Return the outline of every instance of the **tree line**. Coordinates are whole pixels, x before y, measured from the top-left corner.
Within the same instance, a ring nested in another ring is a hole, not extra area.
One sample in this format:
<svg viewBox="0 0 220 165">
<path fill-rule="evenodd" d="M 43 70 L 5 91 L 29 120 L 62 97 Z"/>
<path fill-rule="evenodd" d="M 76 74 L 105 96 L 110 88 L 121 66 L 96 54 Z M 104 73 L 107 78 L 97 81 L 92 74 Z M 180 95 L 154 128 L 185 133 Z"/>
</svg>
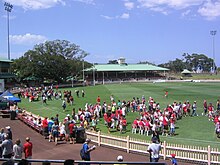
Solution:
<svg viewBox="0 0 220 165">
<path fill-rule="evenodd" d="M 24 55 L 19 58 L 14 60 L 11 67 L 12 71 L 16 76 L 18 81 L 21 82 L 29 77 L 38 80 L 42 82 L 45 80 L 60 83 L 65 82 L 68 78 L 72 77 L 78 78 L 82 77 L 82 70 L 93 65 L 83 59 L 90 54 L 80 48 L 80 46 L 65 40 L 55 40 L 53 41 L 47 41 L 43 43 L 35 45 L 33 49 L 27 51 Z M 203 54 L 191 54 L 185 53 L 182 55 L 182 59 L 177 58 L 174 60 L 157 66 L 168 68 L 173 72 L 180 72 L 184 70 L 182 69 L 187 69 L 191 71 L 195 71 L 199 70 L 203 72 L 210 72 L 214 66 L 215 70 L 217 65 L 213 64 L 213 59 L 208 57 Z M 110 60 L 107 64 L 117 64 L 117 60 Z M 147 61 L 145 62 L 138 62 L 144 64 L 153 64 Z"/>
</svg>

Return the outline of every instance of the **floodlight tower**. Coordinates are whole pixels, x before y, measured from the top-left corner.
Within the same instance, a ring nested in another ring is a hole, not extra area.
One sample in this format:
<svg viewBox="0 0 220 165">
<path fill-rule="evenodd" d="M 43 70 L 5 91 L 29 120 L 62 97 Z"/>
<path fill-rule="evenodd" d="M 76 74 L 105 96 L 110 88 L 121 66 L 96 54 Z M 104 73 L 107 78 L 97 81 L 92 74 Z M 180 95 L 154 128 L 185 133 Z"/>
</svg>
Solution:
<svg viewBox="0 0 220 165">
<path fill-rule="evenodd" d="M 210 31 L 211 36 L 212 34 L 213 40 L 213 63 L 212 67 L 215 74 L 215 36 L 217 32 L 216 30 L 211 30 L 213 31 Z"/>
<path fill-rule="evenodd" d="M 7 34 L 8 44 L 7 42 L 8 46 L 7 44 L 8 48 L 8 60 L 10 60 L 10 48 L 9 33 L 9 13 L 12 11 L 13 5 L 8 2 L 6 2 L 4 3 L 5 9 L 7 12 Z"/>
</svg>

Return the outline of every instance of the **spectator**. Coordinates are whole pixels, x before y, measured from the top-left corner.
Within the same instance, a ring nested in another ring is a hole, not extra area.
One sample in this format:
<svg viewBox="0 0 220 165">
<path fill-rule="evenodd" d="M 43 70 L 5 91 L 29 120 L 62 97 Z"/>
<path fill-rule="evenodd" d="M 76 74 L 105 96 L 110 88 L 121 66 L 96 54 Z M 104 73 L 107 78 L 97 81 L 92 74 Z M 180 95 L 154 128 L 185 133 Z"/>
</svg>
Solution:
<svg viewBox="0 0 220 165">
<path fill-rule="evenodd" d="M 13 143 L 11 139 L 10 139 L 8 134 L 6 134 L 5 137 L 5 139 L 0 146 L 1 146 L 2 150 L 2 157 L 5 158 L 11 158 L 13 153 Z"/>
<path fill-rule="evenodd" d="M 16 159 L 21 159 L 22 158 L 23 146 L 22 147 L 20 139 L 17 139 L 15 142 L 15 143 L 13 147 L 13 155 L 14 153 L 13 158 Z"/>
<path fill-rule="evenodd" d="M 90 147 L 89 148 L 89 143 L 92 141 L 90 139 L 86 139 L 85 143 L 83 144 L 83 148 L 82 148 L 84 153 L 82 158 L 82 156 L 81 155 L 82 159 L 82 160 L 89 161 L 91 161 L 90 152 L 94 150 L 96 147 L 95 145 Z"/>
<path fill-rule="evenodd" d="M 198 116 L 197 111 L 196 113 L 197 107 L 196 102 L 195 100 L 192 106 L 192 115 L 190 116 Z"/>
<path fill-rule="evenodd" d="M 8 126 L 5 128 L 7 129 L 6 134 L 8 134 L 10 140 L 12 140 L 12 133 L 11 128 L 12 127 Z"/>
<path fill-rule="evenodd" d="M 33 145 L 31 141 L 30 143 L 30 138 L 28 137 L 26 137 L 26 142 L 23 146 L 23 150 L 25 154 L 25 159 L 32 159 L 32 151 Z"/>
<path fill-rule="evenodd" d="M 55 121 L 53 126 L 52 127 L 52 134 L 53 140 L 55 143 L 55 145 L 57 145 L 59 133 L 59 126 L 57 122 L 58 121 Z"/>
<path fill-rule="evenodd" d="M 0 159 L 2 156 L 2 149 L 1 145 L 2 143 L 5 139 L 5 137 L 4 128 L 1 128 L 0 133 Z"/>
<path fill-rule="evenodd" d="M 48 123 L 47 118 L 46 116 L 42 122 L 43 134 L 43 135 L 45 139 L 47 138 L 48 134 Z"/>
<path fill-rule="evenodd" d="M 161 145 L 158 143 L 158 139 L 155 137 L 153 137 L 152 140 L 152 144 L 149 145 L 147 150 L 150 154 L 150 162 L 158 162 L 159 160 L 159 153 L 161 149 Z"/>
<path fill-rule="evenodd" d="M 176 155 L 175 154 L 171 154 L 171 161 L 172 165 L 178 165 L 177 162 L 176 158 L 175 157 Z"/>
<path fill-rule="evenodd" d="M 62 103 L 63 112 L 65 112 L 66 106 L 66 101 L 64 99 Z"/>
<path fill-rule="evenodd" d="M 118 163 L 119 162 L 123 162 L 123 156 L 121 155 L 120 154 L 117 158 Z"/>
<path fill-rule="evenodd" d="M 85 92 L 86 91 L 82 90 L 82 97 L 85 97 Z"/>
</svg>

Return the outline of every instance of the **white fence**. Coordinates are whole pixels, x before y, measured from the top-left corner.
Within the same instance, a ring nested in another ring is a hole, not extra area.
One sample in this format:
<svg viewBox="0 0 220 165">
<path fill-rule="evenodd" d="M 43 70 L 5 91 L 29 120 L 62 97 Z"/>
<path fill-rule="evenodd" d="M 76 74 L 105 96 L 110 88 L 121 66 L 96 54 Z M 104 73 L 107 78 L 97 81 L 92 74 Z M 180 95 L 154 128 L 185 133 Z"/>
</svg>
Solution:
<svg viewBox="0 0 220 165">
<path fill-rule="evenodd" d="M 193 146 L 178 144 L 170 144 L 165 141 L 162 143 L 162 147 L 161 156 L 162 156 L 164 160 L 171 157 L 170 154 L 176 154 L 176 158 L 178 159 L 191 161 L 195 161 L 201 163 L 207 163 L 208 165 L 215 164 L 220 164 L 219 157 L 220 159 L 220 153 L 217 148 L 212 148 L 209 146 L 207 147 Z M 147 149 L 147 148 L 151 142 L 143 140 L 132 138 L 128 136 L 127 137 L 123 136 L 114 136 L 110 134 L 104 134 L 100 132 L 88 132 L 87 130 L 87 138 L 90 138 L 95 144 L 96 142 L 98 146 L 104 145 L 102 146 L 109 146 L 125 150 L 127 153 L 132 152 L 143 153 L 148 154 Z"/>
</svg>

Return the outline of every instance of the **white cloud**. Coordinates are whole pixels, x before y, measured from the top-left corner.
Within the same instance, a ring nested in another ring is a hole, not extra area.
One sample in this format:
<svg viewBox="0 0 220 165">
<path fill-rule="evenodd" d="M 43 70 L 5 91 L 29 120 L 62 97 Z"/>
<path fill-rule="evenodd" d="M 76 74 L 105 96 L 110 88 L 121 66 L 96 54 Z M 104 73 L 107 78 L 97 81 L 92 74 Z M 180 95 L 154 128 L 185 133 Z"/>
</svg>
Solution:
<svg viewBox="0 0 220 165">
<path fill-rule="evenodd" d="M 185 11 L 180 15 L 183 17 L 188 16 L 186 15 L 190 15 L 188 14 L 192 11 L 191 10 L 187 10 Z"/>
<path fill-rule="evenodd" d="M 30 10 L 45 9 L 50 8 L 56 5 L 63 4 L 61 5 L 65 5 L 65 1 L 63 0 L 8 0 L 8 2 L 9 2 L 15 6 L 20 6 L 26 10 Z"/>
<path fill-rule="evenodd" d="M 165 15 L 168 15 L 168 11 L 166 11 L 166 9 L 162 7 L 153 7 L 149 9 L 156 12 L 159 12 Z"/>
<path fill-rule="evenodd" d="M 124 4 L 124 5 L 126 8 L 126 9 L 130 10 L 134 8 L 134 4 L 135 3 L 126 1 Z"/>
<path fill-rule="evenodd" d="M 38 44 L 46 41 L 48 39 L 44 36 L 40 35 L 36 35 L 27 33 L 28 34 L 22 35 L 12 35 L 8 36 L 10 37 L 10 40 L 12 44 L 25 45 L 29 45 Z"/>
<path fill-rule="evenodd" d="M 129 19 L 130 18 L 130 14 L 128 13 L 123 13 L 122 15 L 118 16 L 110 17 L 112 16 L 101 15 L 101 17 L 102 17 L 109 20 L 116 19 Z"/>
<path fill-rule="evenodd" d="M 129 19 L 130 16 L 129 13 L 124 13 L 118 18 L 125 19 Z"/>
<path fill-rule="evenodd" d="M 180 10 L 185 9 L 187 10 L 180 15 L 183 17 L 190 14 L 195 16 L 195 12 L 199 13 L 201 16 L 205 17 L 209 20 L 211 20 L 217 17 L 220 17 L 220 0 L 137 0 L 138 4 L 138 8 L 145 8 L 153 11 L 162 13 L 166 15 L 167 14 L 171 11 L 174 10 Z"/>
<path fill-rule="evenodd" d="M 116 18 L 115 17 L 105 16 L 107 15 L 102 15 L 100 16 L 106 19 L 110 19 L 109 20 Z"/>
<path fill-rule="evenodd" d="M 80 3 L 90 4 L 94 5 L 95 4 L 94 0 L 74 0 L 72 1 L 82 2 Z"/>
<path fill-rule="evenodd" d="M 139 3 L 141 8 L 142 7 L 149 8 L 153 7 L 162 6 L 174 9 L 181 9 L 189 7 L 189 6 L 200 5 L 205 1 L 203 0 L 137 0 Z"/>
<path fill-rule="evenodd" d="M 209 21 L 210 20 L 216 19 L 215 18 L 220 16 L 220 0 L 219 0 L 215 2 L 210 1 L 206 2 L 203 6 L 199 8 L 198 13 L 202 16 L 206 17 Z"/>
</svg>

